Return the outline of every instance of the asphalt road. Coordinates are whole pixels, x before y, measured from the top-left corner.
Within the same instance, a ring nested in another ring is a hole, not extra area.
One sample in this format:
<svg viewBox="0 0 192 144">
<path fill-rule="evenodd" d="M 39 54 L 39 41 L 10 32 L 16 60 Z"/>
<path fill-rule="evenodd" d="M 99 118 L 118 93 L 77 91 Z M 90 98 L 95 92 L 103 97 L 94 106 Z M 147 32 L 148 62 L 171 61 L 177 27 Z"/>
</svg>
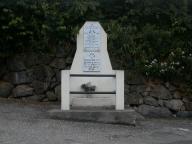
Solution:
<svg viewBox="0 0 192 144">
<path fill-rule="evenodd" d="M 54 108 L 59 106 L 47 104 L 28 104 L 16 102 L 0 100 L 0 144 L 192 144 L 192 120 L 169 120 L 157 119 L 142 121 L 139 125 L 135 127 L 131 126 L 119 125 L 103 124 L 99 123 L 79 122 L 75 122 L 60 120 L 55 120 L 50 118 L 47 113 L 47 110 Z"/>
</svg>

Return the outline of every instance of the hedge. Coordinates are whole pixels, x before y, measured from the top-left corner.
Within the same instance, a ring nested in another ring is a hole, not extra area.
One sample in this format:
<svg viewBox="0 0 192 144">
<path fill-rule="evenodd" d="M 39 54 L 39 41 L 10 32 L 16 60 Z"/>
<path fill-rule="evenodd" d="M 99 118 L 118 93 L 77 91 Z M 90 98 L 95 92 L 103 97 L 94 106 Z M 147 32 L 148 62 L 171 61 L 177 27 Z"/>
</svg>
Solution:
<svg viewBox="0 0 192 144">
<path fill-rule="evenodd" d="M 192 85 L 192 11 L 192 2 L 188 0 L 153 0 L 149 1 L 141 0 L 65 0 L 9 0 L 9 1 L 0 1 L 0 57 L 6 57 L 16 53 L 33 51 L 38 52 L 52 52 L 56 47 L 65 45 L 74 45 L 76 41 L 76 34 L 85 21 L 90 20 L 100 21 L 108 34 L 108 47 L 111 58 L 112 58 L 114 67 L 121 69 L 135 69 L 143 74 L 147 77 L 151 77 L 160 78 L 166 80 L 183 81 Z"/>
</svg>

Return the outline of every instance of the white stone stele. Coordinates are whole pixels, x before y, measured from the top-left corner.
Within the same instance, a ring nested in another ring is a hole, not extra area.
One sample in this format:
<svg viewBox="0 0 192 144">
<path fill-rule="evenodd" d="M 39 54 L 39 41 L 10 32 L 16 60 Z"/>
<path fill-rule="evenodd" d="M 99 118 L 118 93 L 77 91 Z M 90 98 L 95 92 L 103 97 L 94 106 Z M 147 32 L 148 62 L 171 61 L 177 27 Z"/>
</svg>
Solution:
<svg viewBox="0 0 192 144">
<path fill-rule="evenodd" d="M 100 22 L 86 22 L 79 32 L 77 36 L 77 48 L 74 59 L 72 65 L 71 70 L 62 70 L 61 75 L 61 110 L 69 110 L 70 106 L 75 107 L 96 107 L 115 106 L 116 110 L 124 110 L 124 71 L 116 70 L 112 70 L 112 68 L 107 50 L 107 35 L 99 23 Z M 96 86 L 96 92 L 111 92 L 115 91 L 117 94 L 93 94 L 89 95 L 83 94 L 70 94 L 70 92 L 83 92 L 83 89 L 81 87 L 82 84 L 89 83 L 87 82 L 91 82 L 91 84 Z M 105 77 L 105 75 L 115 75 L 112 77 L 108 77 L 110 76 Z M 74 77 L 70 75 L 82 75 Z M 91 76 L 89 75 L 97 75 L 97 77 Z"/>
</svg>

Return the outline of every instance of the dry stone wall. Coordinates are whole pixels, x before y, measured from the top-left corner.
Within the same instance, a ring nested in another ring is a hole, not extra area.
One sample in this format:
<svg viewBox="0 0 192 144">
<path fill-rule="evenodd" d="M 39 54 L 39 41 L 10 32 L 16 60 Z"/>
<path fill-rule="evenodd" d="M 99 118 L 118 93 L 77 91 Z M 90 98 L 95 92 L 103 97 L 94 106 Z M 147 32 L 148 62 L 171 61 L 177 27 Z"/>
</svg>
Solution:
<svg viewBox="0 0 192 144">
<path fill-rule="evenodd" d="M 130 107 L 133 107 L 137 111 L 145 116 L 150 117 L 192 117 L 192 97 L 190 96 L 186 96 L 184 92 L 182 92 L 186 90 L 181 89 L 177 84 L 177 86 L 172 84 L 168 82 L 163 82 L 159 80 L 152 80 L 143 78 L 141 75 L 138 75 L 134 72 L 130 72 L 133 73 L 129 75 L 130 71 L 128 71 L 124 74 L 126 74 L 125 81 L 125 104 Z"/>
<path fill-rule="evenodd" d="M 9 98 L 19 99 L 27 101 L 60 101 L 60 88 L 61 75 L 60 73 L 61 69 L 65 69 L 71 65 L 72 59 L 67 57 L 69 56 L 61 50 L 59 50 L 54 54 L 40 54 L 34 53 L 22 54 L 18 54 L 10 58 L 4 59 L 0 59 L 0 65 L 1 69 L 0 74 L 0 97 Z"/>
<path fill-rule="evenodd" d="M 68 56 L 61 50 L 59 50 L 58 53 L 52 54 L 39 54 L 35 53 L 23 54 L 19 54 L 8 59 L 0 59 L 0 66 L 1 67 L 0 74 L 0 98 L 18 99 L 28 101 L 39 101 L 43 102 L 48 101 L 61 101 L 61 77 L 60 70 L 65 69 L 69 69 L 73 60 Z M 192 117 L 192 98 L 185 96 L 182 92 L 178 87 L 166 82 L 147 80 L 140 75 L 130 71 L 125 71 L 125 105 L 128 107 L 132 107 L 145 116 L 152 117 Z"/>
</svg>

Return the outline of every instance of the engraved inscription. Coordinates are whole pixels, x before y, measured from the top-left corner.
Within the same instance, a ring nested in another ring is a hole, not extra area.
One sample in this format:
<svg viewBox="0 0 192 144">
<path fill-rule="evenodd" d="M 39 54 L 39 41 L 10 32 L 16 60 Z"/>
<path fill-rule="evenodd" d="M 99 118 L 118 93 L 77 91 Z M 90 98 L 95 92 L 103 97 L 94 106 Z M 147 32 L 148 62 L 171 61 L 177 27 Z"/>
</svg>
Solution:
<svg viewBox="0 0 192 144">
<path fill-rule="evenodd" d="M 100 70 L 100 57 L 99 53 L 95 52 L 84 52 L 84 59 L 83 70 L 86 72 L 99 72 Z"/>
<path fill-rule="evenodd" d="M 100 41 L 101 35 L 100 37 L 101 33 L 100 28 L 97 24 L 98 23 L 89 23 L 91 24 L 87 24 L 84 28 L 84 50 L 87 51 L 99 51 L 100 47 L 101 39 Z"/>
</svg>

